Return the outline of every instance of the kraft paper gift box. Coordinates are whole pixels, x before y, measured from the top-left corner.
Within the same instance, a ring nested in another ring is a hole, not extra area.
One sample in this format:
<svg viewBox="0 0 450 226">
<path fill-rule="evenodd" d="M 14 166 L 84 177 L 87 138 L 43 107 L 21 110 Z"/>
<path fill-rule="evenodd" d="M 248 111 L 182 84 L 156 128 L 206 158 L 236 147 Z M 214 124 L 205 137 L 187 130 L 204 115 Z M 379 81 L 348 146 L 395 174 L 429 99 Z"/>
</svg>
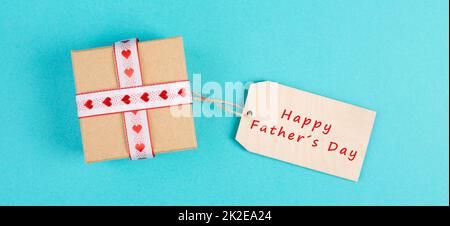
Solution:
<svg viewBox="0 0 450 226">
<path fill-rule="evenodd" d="M 163 84 L 177 81 L 188 80 L 183 45 L 183 41 L 181 37 L 139 42 L 137 44 L 142 77 L 142 85 Z M 130 157 L 125 133 L 124 122 L 122 113 L 116 113 L 92 117 L 80 118 L 80 123 L 84 153 L 86 163 L 125 158 Z M 84 50 L 72 51 L 72 61 L 77 95 L 83 93 L 95 92 L 102 90 L 119 89 L 114 56 L 115 52 L 113 46 L 109 46 Z M 195 130 L 192 115 L 192 105 L 188 104 L 181 107 L 188 108 L 189 116 L 176 117 L 171 114 L 169 107 L 146 109 L 147 113 L 153 151 L 155 154 L 197 148 Z"/>
</svg>

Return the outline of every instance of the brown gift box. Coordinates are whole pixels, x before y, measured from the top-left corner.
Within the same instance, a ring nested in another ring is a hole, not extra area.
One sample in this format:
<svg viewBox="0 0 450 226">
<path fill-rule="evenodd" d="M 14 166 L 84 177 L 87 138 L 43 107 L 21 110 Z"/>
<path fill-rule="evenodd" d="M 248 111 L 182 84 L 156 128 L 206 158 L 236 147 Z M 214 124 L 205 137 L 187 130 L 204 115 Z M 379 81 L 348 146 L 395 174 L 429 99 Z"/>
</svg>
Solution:
<svg viewBox="0 0 450 226">
<path fill-rule="evenodd" d="M 85 160 L 87 162 L 93 162 L 125 158 L 129 157 L 125 135 L 122 114 L 115 114 L 84 118 L 80 118 L 80 122 Z M 184 80 L 188 80 L 187 76 L 182 37 L 148 41 L 138 43 L 139 52 L 143 81 L 143 85 L 149 85 Z M 77 94 L 110 89 L 115 89 L 119 87 L 116 76 L 112 46 L 84 50 L 72 51 L 72 61 Z M 187 117 L 174 117 L 170 112 L 170 108 L 147 109 L 152 139 L 154 154 L 197 148 L 195 130 L 192 115 L 192 105 L 183 105 L 191 114 Z"/>
</svg>

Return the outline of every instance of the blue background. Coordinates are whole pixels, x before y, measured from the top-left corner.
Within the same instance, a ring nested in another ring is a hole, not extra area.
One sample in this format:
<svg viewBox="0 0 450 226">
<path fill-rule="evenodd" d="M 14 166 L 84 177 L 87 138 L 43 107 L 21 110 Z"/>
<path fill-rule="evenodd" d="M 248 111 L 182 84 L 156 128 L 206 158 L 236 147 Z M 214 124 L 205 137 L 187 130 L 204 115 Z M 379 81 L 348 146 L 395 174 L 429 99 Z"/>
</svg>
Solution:
<svg viewBox="0 0 450 226">
<path fill-rule="evenodd" d="M 2 1 L 0 9 L 0 107 L 0 154 L 0 204 L 7 205 L 110 205 L 391 205 L 449 205 L 449 57 L 448 0 L 416 1 L 348 1 L 231 1 L 208 0 L 200 1 Z M 70 50 L 109 45 L 117 40 L 134 37 L 146 40 L 178 36 L 184 37 L 188 71 L 191 79 L 193 73 L 201 73 L 203 81 L 249 81 L 270 80 L 375 110 L 377 117 L 360 180 L 356 183 L 246 152 L 234 139 L 239 118 L 195 118 L 199 149 L 193 151 L 158 155 L 154 160 L 133 162 L 121 160 L 90 164 L 84 163 L 79 125 L 74 102 L 75 93 L 70 54 Z"/>
</svg>

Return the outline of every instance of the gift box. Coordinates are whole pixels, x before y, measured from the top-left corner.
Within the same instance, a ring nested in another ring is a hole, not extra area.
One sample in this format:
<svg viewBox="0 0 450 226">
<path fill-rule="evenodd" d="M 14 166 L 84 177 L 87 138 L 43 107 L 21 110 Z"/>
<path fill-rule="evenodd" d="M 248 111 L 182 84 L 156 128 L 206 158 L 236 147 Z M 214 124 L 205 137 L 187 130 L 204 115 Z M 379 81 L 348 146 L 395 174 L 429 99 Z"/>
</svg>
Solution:
<svg viewBox="0 0 450 226">
<path fill-rule="evenodd" d="M 165 39 L 140 42 L 136 39 L 125 40 L 118 42 L 111 46 L 82 50 L 72 51 L 72 60 L 76 89 L 76 101 L 81 130 L 85 161 L 89 163 L 93 162 L 125 158 L 138 159 L 152 158 L 159 153 L 170 152 L 189 149 L 193 149 L 197 147 L 194 123 L 192 115 L 192 98 L 186 68 L 182 37 Z"/>
</svg>

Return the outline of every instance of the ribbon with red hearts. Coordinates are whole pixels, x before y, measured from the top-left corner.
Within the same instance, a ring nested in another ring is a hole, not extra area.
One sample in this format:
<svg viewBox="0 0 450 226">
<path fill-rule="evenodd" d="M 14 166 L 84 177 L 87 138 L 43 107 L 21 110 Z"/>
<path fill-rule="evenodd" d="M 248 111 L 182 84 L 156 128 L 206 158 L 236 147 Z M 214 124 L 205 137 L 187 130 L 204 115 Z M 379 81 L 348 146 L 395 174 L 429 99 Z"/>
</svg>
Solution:
<svg viewBox="0 0 450 226">
<path fill-rule="evenodd" d="M 131 39 L 117 42 L 113 45 L 116 72 L 120 88 L 77 94 L 76 98 L 78 114 L 79 118 L 83 118 L 110 114 L 123 113 L 125 136 L 127 140 L 130 159 L 134 160 L 150 158 L 154 157 L 149 120 L 146 109 L 151 109 L 192 103 L 192 99 L 189 81 L 179 81 L 149 85 L 143 85 L 139 56 L 137 39 Z"/>
</svg>

